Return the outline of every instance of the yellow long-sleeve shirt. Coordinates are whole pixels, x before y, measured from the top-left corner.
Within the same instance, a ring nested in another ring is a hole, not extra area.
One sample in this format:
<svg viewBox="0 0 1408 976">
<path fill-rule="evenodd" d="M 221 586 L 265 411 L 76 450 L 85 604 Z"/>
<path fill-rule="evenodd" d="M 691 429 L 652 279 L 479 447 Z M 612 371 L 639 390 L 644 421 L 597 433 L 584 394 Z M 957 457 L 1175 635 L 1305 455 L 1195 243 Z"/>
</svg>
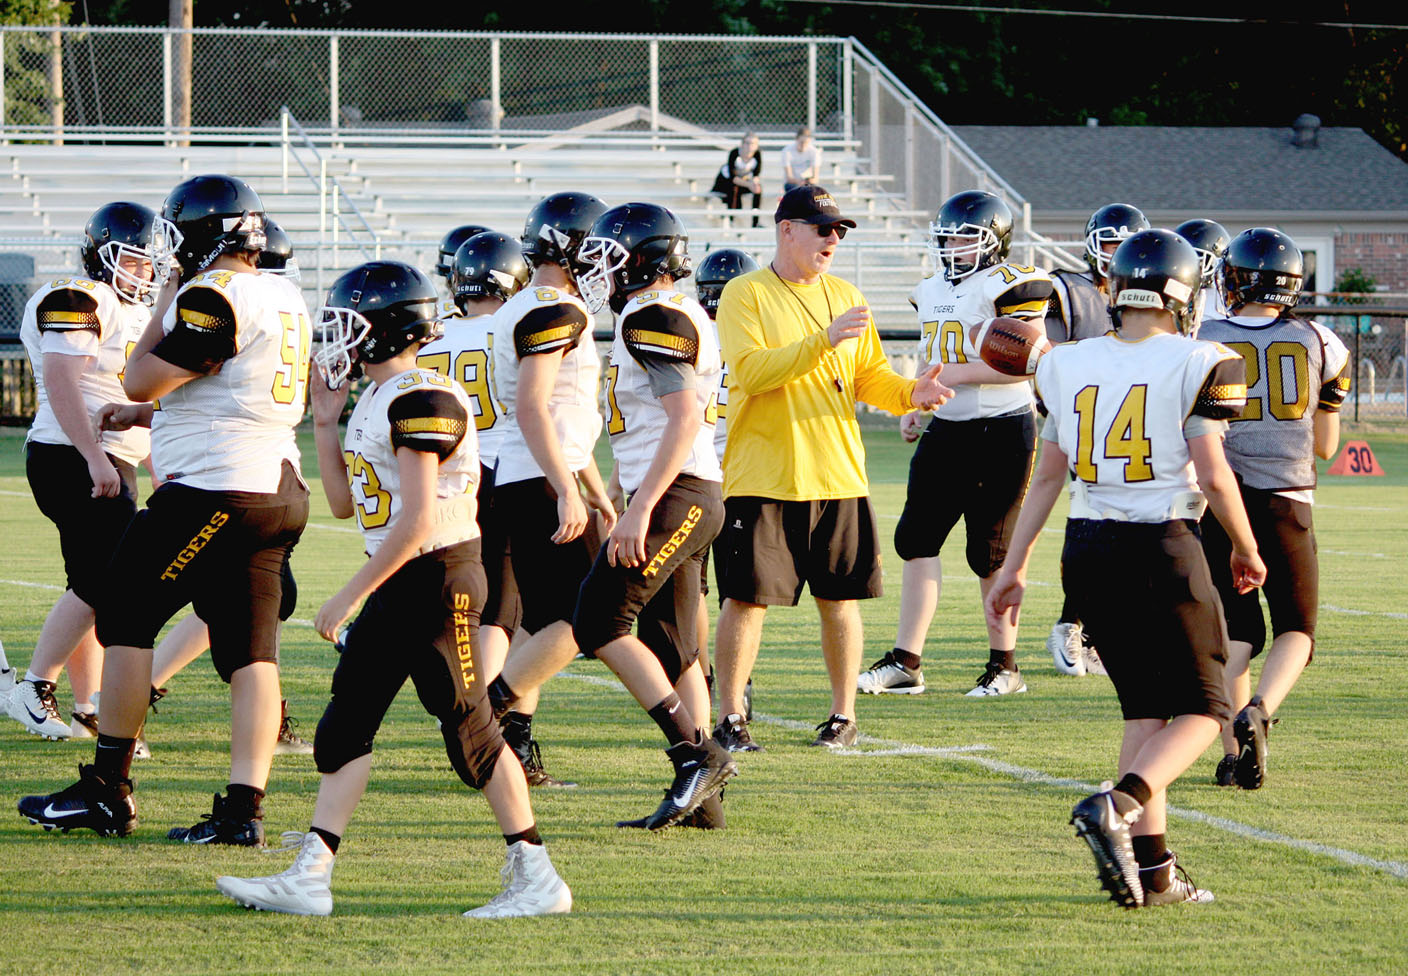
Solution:
<svg viewBox="0 0 1408 976">
<path fill-rule="evenodd" d="M 853 307 L 867 304 L 859 289 L 829 274 L 812 286 L 785 282 L 768 267 L 730 280 L 722 293 L 717 320 L 729 384 L 727 442 L 724 460 L 724 496 L 760 496 L 780 500 L 820 500 L 868 495 L 864 449 L 854 410 L 857 399 L 898 415 L 910 410 L 915 381 L 902 378 L 889 366 L 873 323 L 865 332 L 833 349 L 825 332 L 835 317 Z"/>
</svg>

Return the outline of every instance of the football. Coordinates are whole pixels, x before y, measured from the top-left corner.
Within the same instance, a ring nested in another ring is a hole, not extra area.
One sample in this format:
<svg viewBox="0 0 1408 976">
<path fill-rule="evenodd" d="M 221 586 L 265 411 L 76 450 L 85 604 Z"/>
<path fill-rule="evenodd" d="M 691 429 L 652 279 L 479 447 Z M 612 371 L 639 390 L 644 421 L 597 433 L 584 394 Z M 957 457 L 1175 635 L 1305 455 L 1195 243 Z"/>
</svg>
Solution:
<svg viewBox="0 0 1408 976">
<path fill-rule="evenodd" d="M 970 338 L 984 362 L 999 372 L 1014 376 L 1027 376 L 1035 373 L 1038 361 L 1051 347 L 1043 323 L 1012 317 L 997 317 L 973 328 L 974 334 Z"/>
</svg>

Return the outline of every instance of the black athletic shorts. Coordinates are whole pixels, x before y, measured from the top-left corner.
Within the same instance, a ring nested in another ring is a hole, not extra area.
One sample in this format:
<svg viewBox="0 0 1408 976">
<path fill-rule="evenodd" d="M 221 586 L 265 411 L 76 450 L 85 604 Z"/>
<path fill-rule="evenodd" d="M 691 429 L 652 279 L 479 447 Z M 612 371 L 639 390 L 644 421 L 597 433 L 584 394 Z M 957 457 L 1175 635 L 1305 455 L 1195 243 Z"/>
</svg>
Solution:
<svg viewBox="0 0 1408 976">
<path fill-rule="evenodd" d="M 575 540 L 559 546 L 551 541 L 559 526 L 556 494 L 544 477 L 494 487 L 494 515 L 507 529 L 513 573 L 518 581 L 532 581 L 532 585 L 519 590 L 522 609 L 521 627 L 530 635 L 555 622 L 572 620 L 581 583 L 586 577 L 602 542 L 595 517 L 589 517 L 586 530 Z"/>
<path fill-rule="evenodd" d="M 637 627 L 638 637 L 656 655 L 672 685 L 698 656 L 696 617 L 700 590 L 701 566 L 724 520 L 720 483 L 680 474 L 653 508 L 646 540 L 647 562 L 641 567 L 611 566 L 604 545 L 581 589 L 573 620 L 574 635 L 580 650 L 588 656 Z"/>
<path fill-rule="evenodd" d="M 1306 633 L 1313 641 L 1318 617 L 1318 560 L 1311 505 L 1272 492 L 1241 486 L 1241 494 L 1260 555 L 1267 568 L 1267 580 L 1261 589 L 1269 606 L 1273 637 L 1288 632 Z M 1239 595 L 1234 587 L 1230 567 L 1231 541 L 1214 515 L 1208 511 L 1201 523 L 1206 557 L 1225 609 L 1230 640 L 1251 643 L 1254 657 L 1263 651 L 1266 639 L 1266 625 L 1257 590 Z"/>
<path fill-rule="evenodd" d="M 868 497 L 815 501 L 783 501 L 753 496 L 737 496 L 726 499 L 724 525 L 715 554 L 717 580 L 721 597 L 752 604 L 796 606 L 805 584 L 815 598 L 833 601 L 867 599 L 882 595 L 882 572 L 879 541 L 874 510 Z"/>
<path fill-rule="evenodd" d="M 26 444 L 26 474 L 37 505 L 42 513 L 53 522 L 58 530 L 68 589 L 91 607 L 95 606 L 104 589 L 122 585 L 123 577 L 108 577 L 109 562 L 136 511 L 138 497 L 135 466 L 107 454 L 121 481 L 119 494 L 114 497 L 93 498 L 87 461 L 72 445 L 58 445 L 31 441 Z"/>
<path fill-rule="evenodd" d="M 332 694 L 316 733 L 319 771 L 334 772 L 350 760 L 371 752 L 372 742 L 400 688 L 409 677 L 426 712 L 438 718 L 452 764 L 467 782 L 487 780 L 503 744 L 487 700 L 487 685 L 479 665 L 476 633 L 486 588 L 478 538 L 420 555 L 407 562 L 370 595 L 348 630 L 332 682 Z M 456 705 L 456 682 L 468 688 L 469 707 Z"/>
<path fill-rule="evenodd" d="M 895 551 L 904 560 L 937 556 L 961 516 L 965 522 L 967 564 L 980 579 L 992 575 L 1004 562 L 1017 517 L 1031 477 L 1036 439 L 1035 415 L 1031 409 L 1020 413 L 993 418 L 953 421 L 934 418 L 920 438 L 911 461 L 906 499 L 894 536 Z"/>
<path fill-rule="evenodd" d="M 1063 583 L 1116 689 L 1125 719 L 1167 719 L 1186 714 L 1206 715 L 1224 723 L 1231 715 L 1224 683 L 1227 637 L 1221 602 L 1213 585 L 1194 521 L 1184 520 L 1155 523 L 1068 519 L 1063 554 Z"/>
<path fill-rule="evenodd" d="M 482 559 L 487 588 L 480 624 L 499 627 L 512 636 L 522 622 L 522 605 L 513 570 L 507 531 L 501 511 L 495 511 L 493 500 L 494 490 L 494 469 L 481 465 L 481 477 L 477 493 L 477 507 Z"/>
<path fill-rule="evenodd" d="M 246 664 L 277 660 L 277 636 L 286 558 L 307 523 L 309 492 L 291 464 L 284 461 L 279 489 L 274 493 L 206 491 L 174 482 L 161 486 L 132 521 L 113 557 L 111 573 L 120 574 L 125 586 L 105 590 L 96 608 L 97 638 L 101 644 L 151 648 L 161 627 L 187 603 L 209 627 L 212 661 L 224 681 Z"/>
</svg>

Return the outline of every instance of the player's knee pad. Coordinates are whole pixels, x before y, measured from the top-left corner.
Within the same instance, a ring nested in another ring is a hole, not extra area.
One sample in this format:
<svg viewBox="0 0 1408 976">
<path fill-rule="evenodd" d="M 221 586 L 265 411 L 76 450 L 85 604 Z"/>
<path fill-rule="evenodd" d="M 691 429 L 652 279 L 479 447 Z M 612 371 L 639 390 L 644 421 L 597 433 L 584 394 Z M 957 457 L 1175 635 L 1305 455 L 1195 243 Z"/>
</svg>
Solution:
<svg viewBox="0 0 1408 976">
<path fill-rule="evenodd" d="M 296 608 L 298 595 L 297 585 L 287 557 L 283 564 L 281 579 L 281 599 L 279 611 L 279 621 L 286 621 L 291 618 Z"/>
<path fill-rule="evenodd" d="M 481 697 L 466 712 L 457 710 L 441 717 L 441 730 L 447 754 L 453 768 L 465 784 L 481 791 L 491 778 L 503 750 L 504 740 L 487 698 Z"/>
<path fill-rule="evenodd" d="M 619 617 L 611 607 L 587 606 L 579 604 L 572 623 L 573 637 L 580 651 L 588 657 L 593 657 L 599 649 L 631 632 L 631 621 Z"/>
<path fill-rule="evenodd" d="M 318 724 L 314 740 L 314 758 L 316 768 L 320 774 L 329 774 L 337 772 L 349 763 L 371 753 L 374 732 L 355 729 L 340 717 L 335 700 L 330 702 Z"/>
<path fill-rule="evenodd" d="M 910 516 L 907 508 L 901 515 L 894 534 L 894 546 L 896 553 L 904 561 L 923 558 L 931 558 L 939 555 L 944 541 L 933 530 L 931 526 L 926 526 Z"/>
<path fill-rule="evenodd" d="M 979 578 L 987 578 L 1000 569 L 1007 556 L 1007 546 L 994 540 L 969 539 L 965 547 L 965 556 L 969 567 Z"/>
</svg>

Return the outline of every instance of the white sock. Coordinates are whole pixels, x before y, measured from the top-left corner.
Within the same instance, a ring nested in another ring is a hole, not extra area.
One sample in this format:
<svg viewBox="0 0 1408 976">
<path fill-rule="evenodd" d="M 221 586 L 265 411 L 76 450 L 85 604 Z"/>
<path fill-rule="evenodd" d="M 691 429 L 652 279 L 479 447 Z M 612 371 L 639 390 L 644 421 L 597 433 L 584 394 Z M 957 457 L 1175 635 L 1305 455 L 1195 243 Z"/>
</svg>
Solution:
<svg viewBox="0 0 1408 976">
<path fill-rule="evenodd" d="M 0 671 L 10 671 L 11 669 L 3 646 L 3 642 L 0 642 Z"/>
<path fill-rule="evenodd" d="M 23 680 L 28 681 L 46 681 L 49 680 L 37 674 L 31 670 L 28 670 Z"/>
<path fill-rule="evenodd" d="M 87 715 L 95 715 L 97 712 L 97 707 L 90 702 L 80 703 L 75 702 L 73 710 L 75 713 Z"/>
</svg>

